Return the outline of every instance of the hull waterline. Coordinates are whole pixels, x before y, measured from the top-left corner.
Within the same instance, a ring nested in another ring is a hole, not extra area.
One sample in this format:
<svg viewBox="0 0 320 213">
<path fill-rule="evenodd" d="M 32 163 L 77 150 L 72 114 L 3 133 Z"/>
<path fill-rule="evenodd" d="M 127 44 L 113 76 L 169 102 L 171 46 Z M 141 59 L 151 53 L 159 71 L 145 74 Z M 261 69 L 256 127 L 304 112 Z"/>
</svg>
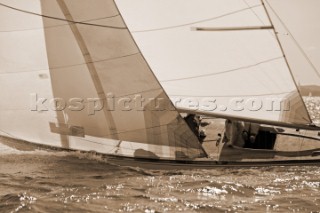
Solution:
<svg viewBox="0 0 320 213">
<path fill-rule="evenodd" d="M 55 151 L 76 152 L 87 153 L 99 156 L 103 159 L 105 159 L 107 163 L 117 166 L 140 168 L 152 170 L 178 170 L 201 169 L 228 168 L 258 167 L 283 166 L 303 166 L 307 165 L 320 166 L 320 156 L 311 157 L 300 157 L 300 159 L 285 160 L 265 159 L 253 160 L 229 161 L 225 160 L 221 161 L 208 158 L 202 158 L 191 160 L 171 160 L 161 159 L 139 158 L 123 156 L 108 154 L 98 153 L 94 151 L 83 151 L 72 149 L 68 149 L 33 143 L 25 141 L 13 139 L 1 136 L 1 143 L 5 145 L 18 150 L 25 151 L 45 150 L 49 152 Z"/>
</svg>

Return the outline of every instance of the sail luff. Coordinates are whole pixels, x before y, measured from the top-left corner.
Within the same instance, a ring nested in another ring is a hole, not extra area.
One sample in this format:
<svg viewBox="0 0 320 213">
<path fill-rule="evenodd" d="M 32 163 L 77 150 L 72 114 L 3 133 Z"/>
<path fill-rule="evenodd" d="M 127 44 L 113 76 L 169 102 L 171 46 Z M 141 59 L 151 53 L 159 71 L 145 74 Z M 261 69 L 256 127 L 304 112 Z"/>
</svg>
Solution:
<svg viewBox="0 0 320 213">
<path fill-rule="evenodd" d="M 302 54 L 305 59 L 311 67 L 317 77 L 320 78 L 320 72 L 319 74 L 318 70 L 315 65 L 310 59 L 307 54 L 303 49 L 299 43 L 298 43 L 296 39 L 290 31 L 286 25 L 279 16 L 271 5 L 268 1 L 265 2 L 269 5 L 268 6 L 273 13 L 280 22 L 284 28 L 288 33 L 288 34 L 292 39 L 297 47 L 299 48 L 299 50 Z M 271 17 L 270 18 L 271 20 Z"/>
<path fill-rule="evenodd" d="M 138 50 L 141 54 L 142 57 L 145 61 L 148 68 L 152 74 L 155 80 L 160 86 L 163 92 L 163 93 L 168 99 L 170 103 L 172 109 L 176 111 L 177 111 L 177 109 L 175 105 L 174 105 L 166 92 L 166 91 L 163 87 L 163 86 L 159 81 L 157 77 L 150 66 L 144 55 L 140 49 L 139 46 L 136 41 L 129 29 L 127 25 L 125 20 L 122 18 L 126 29 L 130 36 L 136 46 Z M 118 11 L 121 16 L 122 17 L 123 17 L 120 10 L 119 9 L 117 3 L 113 0 L 114 3 Z M 200 148 L 205 155 L 208 156 L 208 155 L 204 148 L 200 145 Z M 187 127 L 187 124 L 185 120 L 183 118 L 183 122 Z M 191 128 L 189 127 L 188 127 L 189 129 Z M 179 116 L 181 116 L 180 114 Z"/>
<path fill-rule="evenodd" d="M 112 139 L 111 143 L 114 148 L 107 151 L 119 155 L 126 155 L 135 157 L 177 159 L 202 157 L 207 156 L 198 140 L 177 111 L 173 108 L 172 104 L 137 47 L 118 10 L 114 1 L 110 0 L 83 1 L 79 3 L 71 0 L 60 0 L 54 1 L 42 0 L 42 12 L 44 16 L 44 28 L 46 35 L 47 52 L 53 88 L 55 96 L 67 99 L 80 96 L 88 100 L 96 97 L 108 104 L 109 92 L 112 96 L 111 100 L 114 105 L 106 106 L 89 116 L 85 111 L 74 112 L 67 109 L 63 111 L 67 118 L 66 125 L 78 126 L 83 129 L 85 141 L 89 138 Z M 145 101 L 135 102 L 135 98 L 140 95 Z M 62 20 L 66 21 L 69 25 L 56 25 Z M 81 20 L 94 20 L 87 24 L 83 24 Z M 131 109 L 125 109 L 126 103 L 130 103 Z M 96 17 L 106 17 L 101 20 Z M 115 130 L 107 132 L 108 129 Z M 62 131 L 56 133 L 64 134 Z M 108 114 L 102 112 L 106 110 Z"/>
<path fill-rule="evenodd" d="M 278 34 L 276 30 L 270 15 L 266 7 L 265 2 L 266 1 L 269 5 L 268 0 L 261 0 L 261 3 L 267 16 L 269 21 L 273 27 L 272 29 L 274 33 L 276 39 L 280 49 L 282 53 L 287 66 L 291 76 L 292 80 L 293 81 L 299 95 L 300 101 L 303 103 L 304 109 L 307 113 L 306 113 L 308 117 L 309 122 L 312 123 L 312 120 L 309 113 L 308 112 L 305 102 L 303 100 L 299 86 L 298 86 L 293 74 L 292 70 L 285 53 L 284 49 L 278 36 Z"/>
</svg>

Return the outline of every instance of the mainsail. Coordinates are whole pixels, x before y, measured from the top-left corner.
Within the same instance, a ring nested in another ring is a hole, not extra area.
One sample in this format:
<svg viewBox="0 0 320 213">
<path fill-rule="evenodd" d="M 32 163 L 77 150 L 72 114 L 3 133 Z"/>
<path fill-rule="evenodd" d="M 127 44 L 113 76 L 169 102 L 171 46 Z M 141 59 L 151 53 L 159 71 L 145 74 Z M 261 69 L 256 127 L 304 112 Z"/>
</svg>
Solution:
<svg viewBox="0 0 320 213">
<path fill-rule="evenodd" d="M 279 125 L 297 127 L 307 127 L 312 123 L 300 94 L 296 80 L 289 67 L 285 56 L 274 29 L 274 25 L 269 17 L 261 0 L 204 0 L 200 2 L 196 0 L 190 0 L 186 2 L 167 0 L 137 0 L 133 2 L 129 0 L 117 0 L 120 10 L 126 21 L 129 28 L 154 72 L 172 100 L 180 110 L 221 117 Z"/>
<path fill-rule="evenodd" d="M 307 2 L 303 2 L 286 0 L 277 1 L 273 0 L 268 0 L 265 5 L 269 12 L 271 18 L 277 30 L 279 39 L 280 39 L 289 62 L 290 62 L 293 73 L 299 86 L 305 87 L 306 86 L 320 86 L 320 64 L 316 57 L 319 53 L 318 45 L 320 44 L 319 39 L 319 25 L 318 21 L 320 16 L 316 9 L 320 7 L 320 2 L 316 0 L 311 0 Z M 286 10 L 288 5 L 290 6 L 290 10 Z M 310 94 L 304 93 L 302 95 L 308 95 Z M 319 92 L 317 95 L 314 96 L 319 96 Z M 309 11 L 308 13 L 304 11 Z"/>
<path fill-rule="evenodd" d="M 113 0 L 59 0 L 23 1 L 1 0 L 0 5 L 0 74 L 1 100 L 0 111 L 0 131 L 6 135 L 33 142 L 57 146 L 70 149 L 93 150 L 104 153 L 147 158 L 186 159 L 206 156 L 198 140 L 172 105 L 168 97 L 155 77 L 130 34 Z M 48 109 L 47 105 L 42 105 L 41 97 L 52 101 L 43 102 L 54 104 L 54 110 Z M 32 107 L 46 108 L 30 110 L 30 93 L 31 101 L 36 100 Z"/>
</svg>

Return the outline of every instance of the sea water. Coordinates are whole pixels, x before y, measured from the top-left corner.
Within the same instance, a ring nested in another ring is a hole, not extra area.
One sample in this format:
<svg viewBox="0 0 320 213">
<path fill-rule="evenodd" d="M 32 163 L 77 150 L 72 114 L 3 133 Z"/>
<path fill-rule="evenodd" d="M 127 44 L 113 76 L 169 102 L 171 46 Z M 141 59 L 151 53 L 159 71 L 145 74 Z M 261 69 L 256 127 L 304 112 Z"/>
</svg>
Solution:
<svg viewBox="0 0 320 213">
<path fill-rule="evenodd" d="M 320 212 L 320 167 L 314 166 L 241 168 L 219 168 L 208 170 L 178 170 L 172 171 L 156 170 L 145 170 L 138 168 L 117 166 L 109 163 L 107 159 L 91 154 L 86 154 L 74 152 L 48 151 L 39 150 L 33 151 L 18 151 L 0 143 L 0 212 L 116 212 L 250 212 Z"/>
</svg>

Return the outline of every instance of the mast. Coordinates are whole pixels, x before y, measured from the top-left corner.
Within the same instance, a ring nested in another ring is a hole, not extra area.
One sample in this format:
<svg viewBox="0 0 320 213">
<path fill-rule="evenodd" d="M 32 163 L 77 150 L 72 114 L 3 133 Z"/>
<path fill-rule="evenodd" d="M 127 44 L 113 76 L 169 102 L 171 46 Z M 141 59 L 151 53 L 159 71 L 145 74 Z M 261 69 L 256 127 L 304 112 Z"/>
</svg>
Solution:
<svg viewBox="0 0 320 213">
<path fill-rule="evenodd" d="M 301 45 L 298 43 L 296 39 L 290 31 L 289 29 L 283 21 L 275 11 L 270 4 L 270 3 L 267 2 L 268 5 L 271 10 L 277 18 L 284 28 L 288 33 L 299 50 L 300 52 L 306 60 L 309 65 L 310 65 L 316 76 L 320 78 L 320 72 L 319 74 L 318 70 L 315 65 L 310 59 L 307 54 L 303 49 Z"/>
<path fill-rule="evenodd" d="M 292 69 L 289 63 L 287 58 L 283 47 L 281 43 L 277 32 L 274 26 L 273 22 L 269 13 L 264 2 L 264 1 L 268 1 L 266 0 L 261 0 L 261 3 L 263 7 L 269 21 L 272 27 L 272 29 L 273 31 L 278 44 L 283 55 L 283 57 L 288 68 L 293 82 L 294 82 L 296 88 L 300 98 L 305 108 L 307 109 L 305 102 L 304 102 L 301 94 L 300 89 L 298 86 L 296 81 L 293 75 Z M 312 122 L 312 120 L 309 113 L 307 113 L 308 119 Z M 313 126 L 312 123 L 310 125 Z"/>
<path fill-rule="evenodd" d="M 278 34 L 275 28 L 272 20 L 264 2 L 264 0 L 261 0 L 261 4 L 267 16 L 270 25 L 262 26 L 253 26 L 233 27 L 192 27 L 191 30 L 198 31 L 246 31 L 251 30 L 249 31 L 256 30 L 272 30 L 275 36 L 276 40 L 281 52 L 287 67 L 290 73 L 290 75 L 299 95 L 299 98 L 303 104 L 305 109 L 307 109 L 302 97 L 300 90 L 295 79 L 293 75 L 293 73 L 287 58 L 283 47 L 278 36 Z M 307 114 L 308 118 L 311 122 L 312 120 L 310 116 L 308 112 Z M 293 126 L 291 125 L 286 125 L 286 124 L 283 126 Z M 186 109 L 182 109 L 183 112 Z M 313 126 L 312 123 L 311 126 Z"/>
</svg>

